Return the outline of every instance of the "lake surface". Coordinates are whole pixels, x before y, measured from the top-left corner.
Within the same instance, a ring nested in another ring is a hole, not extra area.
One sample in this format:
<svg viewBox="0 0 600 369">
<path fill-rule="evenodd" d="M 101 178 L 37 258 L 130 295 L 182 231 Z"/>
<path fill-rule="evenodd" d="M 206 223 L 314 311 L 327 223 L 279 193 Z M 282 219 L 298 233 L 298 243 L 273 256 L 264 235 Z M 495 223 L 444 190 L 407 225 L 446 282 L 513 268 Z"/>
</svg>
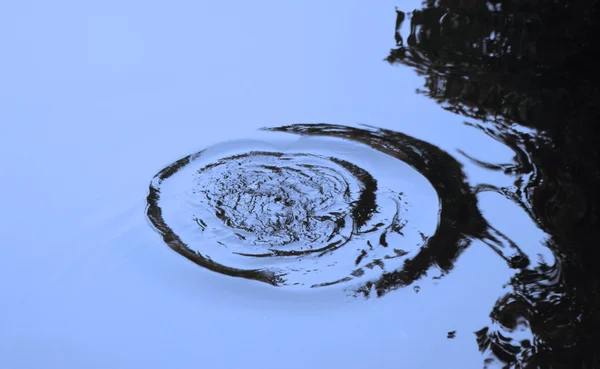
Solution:
<svg viewBox="0 0 600 369">
<path fill-rule="evenodd" d="M 600 313 L 597 218 L 599 174 L 596 125 L 600 103 L 594 60 L 598 2 L 570 4 L 559 2 L 384 2 L 368 5 L 357 2 L 178 2 L 166 4 L 139 2 L 36 2 L 1 5 L 0 42 L 7 57 L 0 60 L 1 188 L 3 246 L 0 251 L 0 368 L 151 368 L 199 366 L 214 368 L 592 368 L 600 366 L 597 354 Z"/>
</svg>

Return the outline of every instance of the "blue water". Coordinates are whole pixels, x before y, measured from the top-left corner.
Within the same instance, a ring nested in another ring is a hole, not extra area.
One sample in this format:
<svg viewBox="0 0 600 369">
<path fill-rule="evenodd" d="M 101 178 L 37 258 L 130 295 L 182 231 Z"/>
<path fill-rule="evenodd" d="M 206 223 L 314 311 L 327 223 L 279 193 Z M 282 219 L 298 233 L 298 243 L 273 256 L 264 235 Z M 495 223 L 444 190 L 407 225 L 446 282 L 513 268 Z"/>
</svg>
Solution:
<svg viewBox="0 0 600 369">
<path fill-rule="evenodd" d="M 510 331 L 489 316 L 498 300 L 513 291 L 508 283 L 520 266 L 555 265 L 554 256 L 543 243 L 549 238 L 522 207 L 492 187 L 512 190 L 516 180 L 529 181 L 532 163 L 518 160 L 519 146 L 510 147 L 494 137 L 495 127 L 449 112 L 415 90 L 422 87 L 422 78 L 411 69 L 383 62 L 393 45 L 394 3 L 347 2 L 179 2 L 14 2 L 1 5 L 0 40 L 5 57 L 0 60 L 0 149 L 3 246 L 0 251 L 0 368 L 250 367 L 273 368 L 480 368 L 491 352 L 479 349 L 475 333 L 486 327 L 518 342 L 534 339 L 528 323 Z M 241 213 L 227 213 L 237 226 L 228 227 L 214 213 L 219 206 L 194 191 L 224 198 L 247 193 L 241 180 L 263 184 L 262 213 L 270 225 L 247 216 L 256 198 L 243 199 Z M 298 169 L 309 164 L 323 169 L 309 173 L 327 188 L 290 178 L 296 189 L 282 191 L 285 175 L 264 182 L 265 166 L 282 166 L 280 157 L 251 155 L 241 162 L 226 161 L 228 156 L 259 151 L 285 153 Z M 182 242 L 174 248 L 147 209 L 156 174 L 178 160 L 205 150 L 213 156 L 194 156 L 184 169 L 165 179 L 160 188 L 164 223 Z M 336 215 L 346 220 L 327 255 L 289 253 L 314 247 L 313 235 L 327 248 Z M 364 172 L 377 180 L 376 202 L 357 203 L 365 191 Z M 223 159 L 230 167 L 200 175 L 199 169 Z M 299 213 L 310 208 L 314 222 L 303 228 L 297 225 Z M 273 224 L 284 217 L 292 223 L 273 234 Z M 482 163 L 524 169 L 511 171 L 489 170 Z M 237 271 L 260 271 L 246 275 L 210 266 L 207 260 Z M 515 133 L 533 136 L 539 132 L 513 127 Z M 275 204 L 279 196 L 299 206 Z M 202 258 L 182 254 L 182 244 Z M 353 173 L 340 160 L 362 168 Z M 212 233 L 201 233 L 200 217 Z M 344 180 L 352 194 L 344 200 Z M 244 229 L 243 240 L 230 229 Z M 226 173 L 235 179 L 223 182 Z"/>
</svg>

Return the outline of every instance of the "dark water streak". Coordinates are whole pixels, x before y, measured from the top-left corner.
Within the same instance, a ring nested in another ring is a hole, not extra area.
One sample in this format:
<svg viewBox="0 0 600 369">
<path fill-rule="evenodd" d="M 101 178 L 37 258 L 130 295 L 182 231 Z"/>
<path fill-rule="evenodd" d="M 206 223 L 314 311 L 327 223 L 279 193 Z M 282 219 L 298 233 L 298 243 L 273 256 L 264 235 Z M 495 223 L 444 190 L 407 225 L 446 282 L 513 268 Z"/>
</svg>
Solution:
<svg viewBox="0 0 600 369">
<path fill-rule="evenodd" d="M 546 243 L 556 258 L 556 264 L 549 265 L 542 261 L 534 267 L 521 270 L 509 281 L 513 291 L 499 299 L 490 316 L 496 328 L 491 325 L 476 332 L 480 350 L 489 354 L 486 365 L 496 361 L 508 368 L 600 368 L 600 324 L 600 225 L 598 221 L 600 178 L 599 142 L 597 125 L 600 117 L 600 76 L 598 59 L 600 42 L 599 2 L 595 0 L 570 1 L 558 0 L 428 1 L 408 16 L 398 10 L 396 40 L 398 46 L 390 52 L 387 62 L 409 66 L 425 78 L 425 87 L 418 92 L 431 98 L 448 110 L 471 119 L 471 124 L 514 150 L 516 166 L 472 161 L 484 168 L 502 171 L 515 177 L 512 188 L 478 187 L 475 192 L 494 191 L 512 200 L 527 212 L 535 223 L 551 237 Z M 522 325 L 529 326 L 534 334 L 534 342 L 520 342 L 510 336 Z M 398 29 L 410 17 L 410 32 L 405 46 Z M 533 128 L 540 133 L 527 133 L 520 127 Z"/>
<path fill-rule="evenodd" d="M 374 286 L 379 297 L 392 290 L 409 285 L 425 276 L 432 267 L 438 267 L 444 273 L 448 273 L 461 253 L 467 248 L 474 239 L 480 239 L 492 246 L 512 267 L 526 267 L 529 263 L 526 256 L 514 243 L 491 227 L 484 219 L 477 205 L 477 200 L 462 170 L 462 165 L 446 152 L 436 146 L 402 133 L 385 129 L 367 129 L 328 124 L 293 124 L 295 125 L 264 129 L 266 130 L 293 133 L 306 136 L 327 136 L 346 139 L 364 144 L 409 164 L 425 177 L 435 189 L 440 199 L 440 217 L 437 229 L 434 235 L 430 237 L 414 258 L 407 259 L 402 269 L 383 274 L 380 279 L 368 283 L 358 291 L 368 296 Z"/>
</svg>

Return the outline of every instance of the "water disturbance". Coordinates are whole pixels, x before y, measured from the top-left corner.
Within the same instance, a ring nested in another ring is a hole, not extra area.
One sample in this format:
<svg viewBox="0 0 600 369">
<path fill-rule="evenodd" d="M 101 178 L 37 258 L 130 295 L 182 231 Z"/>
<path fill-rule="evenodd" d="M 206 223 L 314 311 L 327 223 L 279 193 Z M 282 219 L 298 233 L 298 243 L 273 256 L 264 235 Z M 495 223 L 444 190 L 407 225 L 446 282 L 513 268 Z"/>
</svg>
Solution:
<svg viewBox="0 0 600 369">
<path fill-rule="evenodd" d="M 600 74 L 597 66 L 600 0 L 559 0 L 419 1 L 394 4 L 357 2 L 192 2 L 139 4 L 110 1 L 94 4 L 12 2 L 0 12 L 6 55 L 0 87 L 4 170 L 1 192 L 3 209 L 0 290 L 6 302 L 0 310 L 0 368 L 184 367 L 198 363 L 211 368 L 448 368 L 559 369 L 600 368 L 600 247 L 600 160 L 597 127 L 600 116 Z M 182 158 L 170 164 L 171 154 Z"/>
<path fill-rule="evenodd" d="M 487 224 L 478 209 L 474 191 L 466 181 L 461 165 L 452 156 L 433 145 L 401 133 L 383 129 L 325 124 L 298 124 L 264 129 L 315 137 L 285 146 L 259 141 L 235 141 L 211 147 L 177 161 L 160 171 L 151 183 L 147 211 L 148 218 L 171 248 L 201 266 L 223 274 L 257 280 L 276 286 L 311 288 L 345 284 L 347 292 L 359 296 L 382 295 L 390 290 L 412 284 L 434 267 L 445 274 L 452 269 L 454 261 L 473 239 L 482 239 L 514 268 L 523 268 L 529 264 L 528 257 L 511 241 Z"/>
</svg>

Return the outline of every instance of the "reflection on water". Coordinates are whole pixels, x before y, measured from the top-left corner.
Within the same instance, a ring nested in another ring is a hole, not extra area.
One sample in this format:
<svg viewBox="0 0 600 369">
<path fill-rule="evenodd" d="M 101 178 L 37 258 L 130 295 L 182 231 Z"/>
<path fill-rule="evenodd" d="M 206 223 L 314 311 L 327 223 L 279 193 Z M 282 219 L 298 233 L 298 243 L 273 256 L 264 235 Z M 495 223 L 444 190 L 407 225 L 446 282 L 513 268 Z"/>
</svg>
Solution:
<svg viewBox="0 0 600 369">
<path fill-rule="evenodd" d="M 546 245 L 555 255 L 556 263 L 541 260 L 517 272 L 509 282 L 512 292 L 499 298 L 491 314 L 491 323 L 477 332 L 477 343 L 488 356 L 486 364 L 501 363 L 507 367 L 560 368 L 600 368 L 600 360 L 596 350 L 600 345 L 600 297 L 597 261 L 600 256 L 595 247 L 599 240 L 597 215 L 600 172 L 595 129 L 599 117 L 600 95 L 595 55 L 598 48 L 598 1 L 516 1 L 506 0 L 485 2 L 425 1 L 423 8 L 407 14 L 398 11 L 396 39 L 398 47 L 392 50 L 387 59 L 390 63 L 410 66 L 425 78 L 425 88 L 419 92 L 434 99 L 446 109 L 472 119 L 469 123 L 514 150 L 517 167 L 479 161 L 476 157 L 468 157 L 472 162 L 493 171 L 501 171 L 514 177 L 514 186 L 505 188 L 483 185 L 478 186 L 477 192 L 494 191 L 517 203 L 549 237 Z M 519 332 L 525 327 L 534 333 L 533 342 L 519 339 Z M 410 18 L 410 34 L 402 36 L 403 24 Z"/>
<path fill-rule="evenodd" d="M 443 150 L 433 145 L 401 133 L 385 129 L 366 129 L 324 124 L 312 125 L 296 125 L 274 128 L 269 130 L 309 135 L 339 137 L 363 143 L 379 151 L 403 161 L 421 173 L 434 188 L 439 199 L 439 219 L 436 232 L 420 248 L 418 254 L 411 258 L 406 259 L 401 268 L 391 271 L 387 271 L 377 280 L 368 282 L 361 290 L 368 294 L 373 286 L 379 296 L 393 289 L 411 284 L 425 275 L 433 267 L 439 268 L 443 275 L 451 270 L 456 259 L 473 239 L 481 239 L 505 259 L 510 267 L 523 268 L 529 264 L 528 257 L 517 246 L 498 231 L 492 228 L 483 218 L 477 206 L 477 200 L 465 178 L 459 162 Z M 390 175 L 397 175 L 391 171 Z"/>
<path fill-rule="evenodd" d="M 148 217 L 170 247 L 200 265 L 223 274 L 259 280 L 278 286 L 299 286 L 320 287 L 352 281 L 351 293 L 369 297 L 373 291 L 380 296 L 393 289 L 410 285 L 435 268 L 442 276 L 451 271 L 456 260 L 474 239 L 482 240 L 503 258 L 510 268 L 525 269 L 529 264 L 529 259 L 516 244 L 486 222 L 478 209 L 476 198 L 457 160 L 436 146 L 401 133 L 383 129 L 351 127 L 327 124 L 296 124 L 264 130 L 293 133 L 304 136 L 334 137 L 363 144 L 373 150 L 358 146 L 336 152 L 344 158 L 316 155 L 315 150 L 336 154 L 335 142 L 317 141 L 309 149 L 312 153 L 294 152 L 302 148 L 295 144 L 278 151 L 263 151 L 270 145 L 253 142 L 232 142 L 207 149 L 178 161 L 159 172 L 151 184 L 148 199 Z M 397 160 L 384 166 L 383 155 Z M 428 184 L 434 191 L 427 193 Z"/>
<path fill-rule="evenodd" d="M 493 250 L 513 274 L 495 305 L 490 307 L 489 323 L 473 334 L 483 355 L 483 367 L 530 368 L 591 368 L 600 366 L 595 350 L 600 326 L 600 294 L 594 241 L 599 240 L 597 220 L 599 165 L 593 126 L 597 120 L 600 103 L 597 74 L 589 61 L 598 44 L 594 41 L 596 2 L 586 1 L 574 4 L 558 1 L 493 1 L 487 2 L 425 1 L 424 8 L 407 14 L 397 10 L 396 44 L 386 61 L 411 67 L 425 78 L 425 88 L 419 92 L 435 100 L 445 109 L 468 118 L 468 125 L 508 147 L 515 155 L 512 163 L 491 163 L 459 150 L 457 157 L 434 145 L 397 131 L 367 126 L 354 127 L 331 124 L 297 124 L 263 129 L 268 132 L 283 132 L 304 138 L 283 144 L 279 142 L 238 141 L 213 146 L 175 162 L 158 173 L 149 187 L 147 217 L 171 248 L 201 266 L 227 275 L 252 279 L 287 288 L 341 288 L 352 296 L 370 298 L 410 285 L 417 293 L 421 289 L 414 283 L 427 277 L 443 282 L 465 250 L 477 241 Z M 478 201 L 487 193 L 494 193 L 517 205 L 532 221 L 518 229 L 506 230 L 495 228 L 485 216 Z M 512 186 L 500 186 L 495 183 L 471 183 L 460 161 L 511 178 Z M 504 234 L 528 233 L 536 226 L 548 235 L 543 244 L 519 244 Z M 409 34 L 403 34 L 405 23 L 410 23 Z M 456 338 L 456 331 L 449 331 L 448 338 Z"/>
</svg>

